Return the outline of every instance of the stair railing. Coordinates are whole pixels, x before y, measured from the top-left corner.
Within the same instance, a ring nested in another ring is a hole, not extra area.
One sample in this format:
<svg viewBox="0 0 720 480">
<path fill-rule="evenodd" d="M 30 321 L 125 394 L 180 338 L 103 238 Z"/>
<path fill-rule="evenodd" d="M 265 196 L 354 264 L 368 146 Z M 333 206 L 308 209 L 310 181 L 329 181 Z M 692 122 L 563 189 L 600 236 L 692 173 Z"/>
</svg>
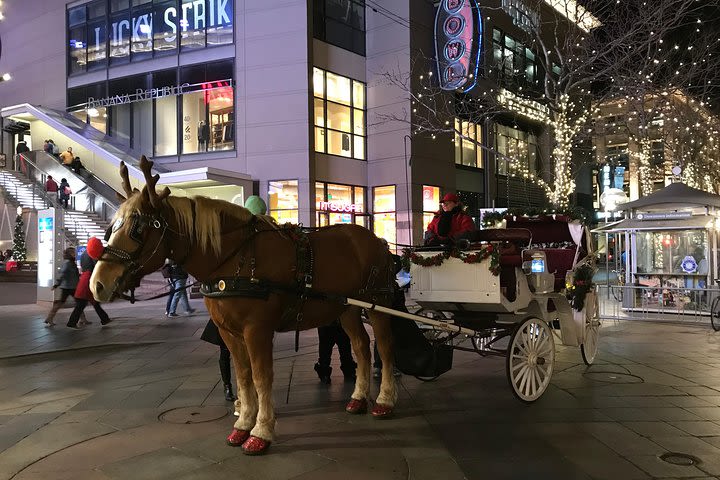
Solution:
<svg viewBox="0 0 720 480">
<path fill-rule="evenodd" d="M 34 190 L 51 205 L 60 206 L 59 200 L 45 190 L 45 184 L 50 173 L 45 169 L 38 167 L 35 157 L 41 155 L 46 156 L 52 159 L 52 169 L 56 171 L 54 177 L 59 184 L 61 174 L 70 179 L 73 192 L 70 197 L 69 208 L 78 211 L 97 215 L 103 221 L 108 222 L 117 212 L 117 205 L 108 199 L 109 193 L 115 191 L 105 185 L 107 191 L 102 194 L 88 185 L 85 178 L 60 165 L 54 158 L 42 151 L 34 151 L 15 155 L 13 164 L 14 170 L 24 174 L 31 182 Z"/>
</svg>

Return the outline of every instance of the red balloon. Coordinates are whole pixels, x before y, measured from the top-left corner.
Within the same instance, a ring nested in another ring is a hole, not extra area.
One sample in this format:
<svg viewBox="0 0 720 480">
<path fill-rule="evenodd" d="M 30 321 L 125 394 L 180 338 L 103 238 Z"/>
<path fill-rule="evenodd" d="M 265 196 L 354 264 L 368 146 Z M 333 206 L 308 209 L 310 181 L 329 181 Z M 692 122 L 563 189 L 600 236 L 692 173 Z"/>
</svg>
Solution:
<svg viewBox="0 0 720 480">
<path fill-rule="evenodd" d="M 98 260 L 101 256 L 105 248 L 100 240 L 96 237 L 92 237 L 88 240 L 87 247 L 87 251 L 88 255 L 94 260 Z"/>
</svg>

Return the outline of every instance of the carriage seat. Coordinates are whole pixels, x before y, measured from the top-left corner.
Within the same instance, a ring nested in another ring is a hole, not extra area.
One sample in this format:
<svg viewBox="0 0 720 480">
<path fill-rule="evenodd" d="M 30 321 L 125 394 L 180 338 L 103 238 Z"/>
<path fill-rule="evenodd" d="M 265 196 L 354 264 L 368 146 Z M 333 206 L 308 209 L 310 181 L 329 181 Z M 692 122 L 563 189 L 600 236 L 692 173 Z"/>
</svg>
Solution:
<svg viewBox="0 0 720 480">
<path fill-rule="evenodd" d="M 532 248 L 523 252 L 523 257 L 526 261 L 531 260 L 531 256 L 533 252 L 539 251 L 544 253 L 546 258 L 546 271 L 554 274 L 554 291 L 559 292 L 565 288 L 565 280 L 567 272 L 572 270 L 576 252 L 575 248 Z"/>
<path fill-rule="evenodd" d="M 513 243 L 525 247 L 529 245 L 532 237 L 530 230 L 522 228 L 507 228 L 503 229 L 490 229 L 478 230 L 465 233 L 461 236 L 472 243 L 483 242 L 504 242 Z"/>
</svg>

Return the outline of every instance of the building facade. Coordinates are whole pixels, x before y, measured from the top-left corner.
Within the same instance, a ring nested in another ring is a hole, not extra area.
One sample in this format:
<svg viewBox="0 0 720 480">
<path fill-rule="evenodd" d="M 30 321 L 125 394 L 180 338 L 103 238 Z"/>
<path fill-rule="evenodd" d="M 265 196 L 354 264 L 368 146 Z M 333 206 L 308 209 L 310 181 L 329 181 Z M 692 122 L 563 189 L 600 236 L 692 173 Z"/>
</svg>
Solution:
<svg viewBox="0 0 720 480">
<path fill-rule="evenodd" d="M 63 0 L 30 0 L 3 3 L 1 72 L 10 72 L 13 80 L 0 83 L 0 107 L 26 103 L 68 112 L 88 125 L 152 159 L 172 174 L 204 167 L 245 175 L 253 181 L 253 192 L 267 200 L 271 214 L 280 220 L 318 226 L 347 222 L 363 224 L 391 242 L 405 244 L 419 241 L 443 193 L 458 191 L 474 217 L 481 208 L 545 204 L 540 188 L 510 176 L 504 157 L 522 157 L 530 172 L 548 171 L 552 137 L 543 124 L 518 110 L 479 124 L 458 116 L 452 120 L 462 134 L 416 135 L 410 121 L 399 121 L 396 114 L 413 111 L 408 92 L 382 81 L 385 73 L 397 69 L 415 76 L 435 68 L 431 62 L 417 63 L 418 54 L 433 51 L 436 7 L 431 2 L 342 0 L 83 0 L 67 3 Z M 471 33 L 479 40 L 478 80 L 516 95 L 538 86 L 539 64 L 529 46 L 525 10 L 537 16 L 519 0 L 463 0 L 479 8 L 481 21 Z M 2 150 L 11 155 L 19 134 L 5 130 Z M 36 151 L 50 132 L 30 132 L 25 136 Z"/>
</svg>

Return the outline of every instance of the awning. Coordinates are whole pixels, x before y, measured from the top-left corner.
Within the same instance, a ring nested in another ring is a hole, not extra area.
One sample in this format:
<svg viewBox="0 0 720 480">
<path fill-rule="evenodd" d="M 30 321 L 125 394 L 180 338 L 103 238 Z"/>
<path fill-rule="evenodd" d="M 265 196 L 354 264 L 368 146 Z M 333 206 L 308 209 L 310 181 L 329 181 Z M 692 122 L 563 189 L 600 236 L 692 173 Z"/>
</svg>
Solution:
<svg viewBox="0 0 720 480">
<path fill-rule="evenodd" d="M 595 229 L 592 233 L 610 233 L 614 232 L 655 230 L 655 231 L 672 230 L 704 229 L 716 222 L 716 217 L 709 215 L 696 215 L 688 218 L 657 220 L 651 220 L 627 219 Z"/>
</svg>

